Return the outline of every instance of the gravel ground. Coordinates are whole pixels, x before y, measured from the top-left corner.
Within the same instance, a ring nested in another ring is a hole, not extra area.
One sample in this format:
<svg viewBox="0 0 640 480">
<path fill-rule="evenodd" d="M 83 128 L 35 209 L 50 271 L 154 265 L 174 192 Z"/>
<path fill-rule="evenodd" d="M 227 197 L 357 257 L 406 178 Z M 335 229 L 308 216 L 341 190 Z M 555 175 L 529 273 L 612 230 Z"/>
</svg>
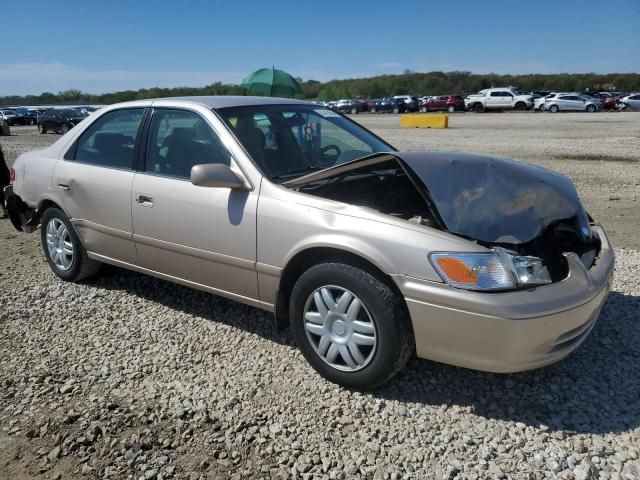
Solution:
<svg viewBox="0 0 640 480">
<path fill-rule="evenodd" d="M 62 282 L 50 272 L 41 252 L 38 235 L 17 234 L 6 220 L 0 220 L 0 427 L 0 478 L 257 478 L 480 479 L 491 478 L 538 479 L 640 479 L 640 285 L 635 276 L 640 269 L 640 252 L 630 243 L 616 243 L 617 266 L 614 288 L 591 335 L 575 353 L 556 365 L 530 372 L 508 375 L 487 374 L 416 359 L 387 386 L 370 393 L 351 392 L 324 381 L 308 366 L 293 344 L 290 332 L 273 330 L 269 313 L 131 272 L 108 267 L 96 280 L 77 285 Z M 361 116 L 355 117 L 399 147 L 488 151 L 544 163 L 543 154 L 573 152 L 582 159 L 552 161 L 551 166 L 572 176 L 592 210 L 614 195 L 631 201 L 626 222 L 637 240 L 638 214 L 632 210 L 637 172 L 639 114 L 583 115 L 492 114 L 452 116 L 449 131 L 393 129 L 397 116 Z M 56 139 L 54 135 L 40 137 L 27 127 L 14 130 L 15 136 L 1 139 L 11 162 L 19 152 Z M 628 137 L 627 147 L 608 152 L 616 159 L 602 162 L 585 159 L 584 155 L 601 155 L 602 138 L 591 139 L 599 129 L 590 123 L 600 121 L 622 140 Z M 584 124 L 573 131 L 560 132 L 562 121 Z M 601 187 L 589 175 L 590 168 L 609 183 Z M 508 129 L 509 141 L 494 129 Z M 551 141 L 554 135 L 579 139 Z M 540 140 L 528 142 L 528 130 Z M 607 199 L 598 199 L 598 187 Z M 613 220 L 604 215 L 605 227 Z"/>
</svg>

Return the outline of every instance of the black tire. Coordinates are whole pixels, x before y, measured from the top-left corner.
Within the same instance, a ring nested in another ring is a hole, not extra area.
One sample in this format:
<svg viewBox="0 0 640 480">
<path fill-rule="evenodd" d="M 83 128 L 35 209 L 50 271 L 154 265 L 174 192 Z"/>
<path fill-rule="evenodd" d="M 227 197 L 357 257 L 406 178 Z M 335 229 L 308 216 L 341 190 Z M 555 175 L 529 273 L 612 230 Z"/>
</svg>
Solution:
<svg viewBox="0 0 640 480">
<path fill-rule="evenodd" d="M 560 110 L 559 109 L 558 105 L 551 105 L 548 110 L 552 113 L 556 113 Z"/>
<path fill-rule="evenodd" d="M 397 114 L 401 111 L 400 110 L 398 107 L 394 107 L 393 109 L 393 113 L 396 114 Z"/>
<path fill-rule="evenodd" d="M 477 113 L 483 113 L 484 111 L 484 105 L 481 103 L 476 103 L 473 108 L 473 110 Z"/>
<path fill-rule="evenodd" d="M 373 106 L 370 110 L 371 113 L 376 113 L 376 108 L 374 107 Z"/>
<path fill-rule="evenodd" d="M 41 135 L 42 134 L 46 134 L 47 132 L 47 131 L 43 124 L 41 123 L 38 124 L 38 129 Z"/>
<path fill-rule="evenodd" d="M 515 103 L 514 110 L 518 111 L 522 111 L 526 110 L 526 104 L 522 102 Z"/>
<path fill-rule="evenodd" d="M 593 105 L 589 105 L 586 107 L 586 111 L 590 113 L 592 113 L 596 112 L 596 107 Z"/>
<path fill-rule="evenodd" d="M 31 119 L 30 121 L 30 125 L 32 125 L 32 126 L 36 124 L 36 120 L 35 119 Z"/>
<path fill-rule="evenodd" d="M 324 263 L 312 267 L 299 278 L 292 291 L 290 303 L 290 317 L 293 336 L 304 357 L 317 372 L 327 380 L 345 387 L 361 390 L 368 390 L 385 383 L 402 369 L 415 351 L 415 341 L 407 308 L 402 298 L 385 282 L 373 275 L 357 267 L 340 263 Z M 359 298 L 375 324 L 377 341 L 373 355 L 369 361 L 362 369 L 354 371 L 343 371 L 329 365 L 316 352 L 305 332 L 304 319 L 305 306 L 310 295 L 318 288 L 331 285 L 347 289 Z"/>
<path fill-rule="evenodd" d="M 86 250 L 80 241 L 71 223 L 63 211 L 56 207 L 50 207 L 45 210 L 41 217 L 41 241 L 44 254 L 53 272 L 60 278 L 65 281 L 76 282 L 86 279 L 98 273 L 101 263 L 88 257 Z M 56 219 L 63 223 L 69 233 L 74 253 L 69 270 L 63 270 L 57 267 L 50 255 L 47 246 L 47 226 L 52 219 Z"/>
<path fill-rule="evenodd" d="M 448 112 L 450 113 L 454 113 L 455 111 L 455 106 L 453 105 L 449 105 L 447 109 Z"/>
<path fill-rule="evenodd" d="M 63 135 L 67 133 L 68 133 L 69 129 L 70 131 L 69 125 L 65 123 L 61 127 L 61 132 Z"/>
</svg>

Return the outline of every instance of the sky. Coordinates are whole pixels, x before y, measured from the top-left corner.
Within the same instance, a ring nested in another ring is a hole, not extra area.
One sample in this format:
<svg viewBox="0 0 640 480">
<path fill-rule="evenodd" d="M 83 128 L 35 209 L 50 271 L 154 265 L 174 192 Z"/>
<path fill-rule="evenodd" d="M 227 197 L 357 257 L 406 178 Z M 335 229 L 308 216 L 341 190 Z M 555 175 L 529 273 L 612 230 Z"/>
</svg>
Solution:
<svg viewBox="0 0 640 480">
<path fill-rule="evenodd" d="M 215 82 L 238 83 L 249 73 L 258 68 L 276 66 L 304 79 L 327 80 L 417 71 L 443 71 L 462 70 L 477 73 L 640 73 L 640 0 L 539 0 L 534 2 L 450 0 L 446 1 L 274 0 L 267 1 L 141 0 L 67 0 L 60 2 L 33 0 L 4 2 L 0 9 L 3 40 L 0 44 L 0 96 L 50 93 L 72 88 L 94 93 L 153 87 L 202 86 Z"/>
</svg>

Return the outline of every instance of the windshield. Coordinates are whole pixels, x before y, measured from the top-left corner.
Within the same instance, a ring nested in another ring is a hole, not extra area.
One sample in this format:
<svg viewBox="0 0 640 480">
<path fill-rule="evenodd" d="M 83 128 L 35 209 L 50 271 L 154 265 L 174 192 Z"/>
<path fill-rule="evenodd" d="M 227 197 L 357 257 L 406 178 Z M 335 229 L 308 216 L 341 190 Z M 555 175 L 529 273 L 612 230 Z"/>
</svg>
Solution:
<svg viewBox="0 0 640 480">
<path fill-rule="evenodd" d="M 256 105 L 241 107 L 218 109 L 217 112 L 229 126 L 263 173 L 272 180 L 287 180 L 379 152 L 387 152 L 395 149 L 354 122 L 331 110 L 313 105 Z"/>
</svg>

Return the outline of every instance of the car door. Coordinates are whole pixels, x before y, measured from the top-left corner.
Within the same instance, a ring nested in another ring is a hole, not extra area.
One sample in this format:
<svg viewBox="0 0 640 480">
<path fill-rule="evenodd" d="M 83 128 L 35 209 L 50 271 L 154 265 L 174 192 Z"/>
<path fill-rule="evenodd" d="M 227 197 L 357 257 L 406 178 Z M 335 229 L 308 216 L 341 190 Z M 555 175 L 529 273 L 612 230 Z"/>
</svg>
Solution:
<svg viewBox="0 0 640 480">
<path fill-rule="evenodd" d="M 138 261 L 133 238 L 133 230 L 131 214 L 131 189 L 135 173 L 134 162 L 144 111 L 144 107 L 113 110 L 102 115 L 84 131 L 66 152 L 63 160 L 58 161 L 54 169 L 53 186 L 58 191 L 63 207 L 75 226 L 86 249 L 93 254 L 134 264 Z"/>
<path fill-rule="evenodd" d="M 502 92 L 498 91 L 492 91 L 494 92 L 490 92 L 488 98 L 487 96 L 486 106 L 489 108 L 501 108 L 502 104 Z"/>
<path fill-rule="evenodd" d="M 501 100 L 500 103 L 502 108 L 512 108 L 513 106 L 514 100 L 514 96 L 512 93 L 508 92 L 504 91 L 506 92 L 502 92 Z"/>
<path fill-rule="evenodd" d="M 154 109 L 150 120 L 143 163 L 133 182 L 133 218 L 134 236 L 141 266 L 150 270 L 199 285 L 245 297 L 258 299 L 257 273 L 255 269 L 256 253 L 256 213 L 258 192 L 196 186 L 190 182 L 191 166 L 199 164 L 220 163 L 239 169 L 237 163 L 220 138 L 217 130 L 225 128 L 220 121 L 196 110 L 166 107 Z"/>
</svg>

